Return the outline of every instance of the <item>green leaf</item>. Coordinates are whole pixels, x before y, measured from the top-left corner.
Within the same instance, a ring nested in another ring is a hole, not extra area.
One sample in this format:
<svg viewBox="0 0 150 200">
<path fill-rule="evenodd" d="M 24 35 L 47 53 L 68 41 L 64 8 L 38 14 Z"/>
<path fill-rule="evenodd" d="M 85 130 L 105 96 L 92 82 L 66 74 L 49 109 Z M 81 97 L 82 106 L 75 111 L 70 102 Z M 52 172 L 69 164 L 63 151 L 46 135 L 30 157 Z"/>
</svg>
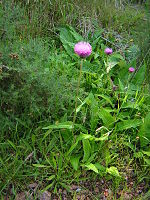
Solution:
<svg viewBox="0 0 150 200">
<path fill-rule="evenodd" d="M 96 168 L 100 171 L 105 172 L 106 170 L 106 168 L 102 165 L 98 163 L 96 163 L 94 164 Z"/>
<path fill-rule="evenodd" d="M 77 170 L 78 169 L 80 156 L 75 156 L 77 157 L 72 156 L 70 159 L 70 161 L 74 169 Z"/>
<path fill-rule="evenodd" d="M 138 152 L 134 152 L 134 157 L 137 158 L 142 158 L 143 157 L 143 153 L 140 151 Z"/>
<path fill-rule="evenodd" d="M 70 31 L 69 29 L 70 32 L 73 36 L 77 42 L 82 41 L 84 41 L 84 38 L 78 33 L 77 33 L 73 27 L 69 26 Z"/>
<path fill-rule="evenodd" d="M 126 56 L 127 58 L 130 62 L 137 59 L 138 54 L 140 51 L 139 47 L 137 46 L 139 45 L 134 45 L 130 46 L 126 52 Z"/>
<path fill-rule="evenodd" d="M 68 152 L 67 153 L 68 156 L 71 152 L 72 154 L 72 152 L 76 147 L 78 144 L 79 140 L 77 140 L 70 148 Z"/>
<path fill-rule="evenodd" d="M 125 120 L 122 122 L 118 122 L 117 125 L 117 131 L 119 131 L 126 130 L 131 128 L 135 128 L 141 125 L 142 124 L 142 120 L 136 119 L 132 120 Z"/>
<path fill-rule="evenodd" d="M 40 191 L 43 192 L 44 192 L 53 187 L 53 186 L 55 182 L 54 180 L 52 183 L 47 186 L 42 190 Z"/>
<path fill-rule="evenodd" d="M 10 145 L 12 147 L 16 150 L 16 146 L 15 145 L 12 141 L 8 140 L 7 141 Z"/>
<path fill-rule="evenodd" d="M 96 29 L 95 29 L 93 37 L 90 39 L 92 40 L 91 43 L 93 51 L 98 45 L 100 45 L 102 43 L 101 36 L 103 32 L 103 29 L 98 28 Z"/>
<path fill-rule="evenodd" d="M 32 143 L 33 147 L 35 145 L 36 137 L 33 133 L 31 137 Z"/>
<path fill-rule="evenodd" d="M 132 81 L 133 84 L 136 85 L 140 85 L 138 86 L 142 85 L 143 82 L 145 78 L 146 70 L 146 64 L 144 64 L 144 65 L 140 67 L 140 68 L 134 77 Z"/>
<path fill-rule="evenodd" d="M 111 100 L 108 96 L 99 94 L 97 95 L 95 95 L 104 99 L 113 107 L 114 106 Z"/>
<path fill-rule="evenodd" d="M 69 121 L 67 122 L 59 123 L 55 125 L 51 125 L 47 127 L 42 128 L 44 129 L 72 129 L 73 127 L 73 122 Z"/>
<path fill-rule="evenodd" d="M 42 140 L 43 141 L 52 131 L 52 129 L 50 129 L 47 131 L 46 132 L 43 137 Z"/>
<path fill-rule="evenodd" d="M 98 138 L 94 137 L 94 140 L 97 141 L 104 141 L 108 140 L 108 135 L 109 137 L 110 132 L 107 132 L 107 133 Z"/>
<path fill-rule="evenodd" d="M 50 166 L 43 165 L 41 164 L 33 164 L 34 167 L 41 168 L 49 168 Z"/>
<path fill-rule="evenodd" d="M 62 182 L 60 182 L 60 185 L 64 188 L 69 192 L 71 192 L 71 190 L 69 186 Z"/>
<path fill-rule="evenodd" d="M 91 163 L 84 166 L 88 168 L 88 170 L 91 170 L 95 172 L 96 173 L 98 173 L 98 170 L 94 164 Z"/>
<path fill-rule="evenodd" d="M 143 197 L 142 195 L 142 200 L 146 200 L 150 199 L 150 189 Z"/>
<path fill-rule="evenodd" d="M 84 156 L 82 161 L 85 162 L 86 161 L 87 163 L 89 156 L 90 158 L 91 150 L 91 146 L 89 140 L 82 139 L 84 140 L 82 140 L 83 146 Z"/>
<path fill-rule="evenodd" d="M 51 181 L 51 180 L 55 179 L 55 175 L 52 175 L 45 180 L 47 180 Z"/>
<path fill-rule="evenodd" d="M 97 74 L 99 69 L 99 65 L 96 63 L 91 63 L 88 61 L 84 61 L 83 63 L 82 72 L 85 73 L 93 75 Z"/>
<path fill-rule="evenodd" d="M 106 62 L 107 68 L 107 72 L 108 74 L 110 70 L 120 62 L 120 60 L 121 60 L 125 59 L 119 54 L 112 54 L 109 58 L 107 64 Z"/>
<path fill-rule="evenodd" d="M 90 99 L 90 123 L 91 131 L 95 131 L 95 129 L 97 126 L 99 118 L 99 114 L 98 116 L 99 112 L 99 108 L 98 103 L 95 98 L 93 94 L 91 92 Z"/>
<path fill-rule="evenodd" d="M 142 151 L 143 153 L 144 154 L 148 156 L 150 156 L 150 151 Z"/>
<path fill-rule="evenodd" d="M 108 127 L 114 123 L 115 122 L 115 118 L 106 110 L 107 109 L 101 108 L 99 112 L 99 116 L 102 120 L 105 126 Z"/>
<path fill-rule="evenodd" d="M 141 127 L 138 135 L 140 138 L 140 142 L 142 147 L 143 147 L 149 144 L 150 142 L 150 113 L 148 113 L 144 120 L 144 122 Z"/>
<path fill-rule="evenodd" d="M 81 133 L 77 138 L 75 143 L 72 145 L 67 153 L 67 155 L 71 153 L 76 147 L 77 146 L 79 141 L 84 140 L 88 140 L 88 139 L 92 141 L 92 140 L 97 141 L 101 141 L 108 140 L 108 137 L 110 133 L 109 132 L 105 134 L 98 138 L 93 136 L 89 134 L 85 134 Z"/>
<path fill-rule="evenodd" d="M 124 91 L 124 86 L 120 79 L 118 77 L 119 83 L 119 85 L 120 91 Z"/>
<path fill-rule="evenodd" d="M 77 107 L 76 112 L 77 113 L 81 110 L 82 106 L 88 102 L 89 100 L 90 95 L 88 95 L 81 104 Z"/>
<path fill-rule="evenodd" d="M 61 28 L 60 31 L 60 39 L 64 47 L 68 54 L 69 55 L 75 59 L 77 58 L 75 55 L 74 51 L 75 39 L 73 35 L 71 33 L 69 29 L 65 28 Z"/>
<path fill-rule="evenodd" d="M 59 29 L 60 31 L 60 39 L 64 47 L 68 54 L 69 55 L 76 60 L 77 58 L 77 57 L 74 52 L 74 47 L 75 43 L 80 42 L 78 41 L 83 41 L 83 40 L 82 36 L 77 33 L 72 27 L 68 26 L 67 27 L 63 28 L 65 27 Z"/>
<path fill-rule="evenodd" d="M 114 59 L 115 59 L 120 62 L 120 60 L 124 60 L 123 56 L 117 53 L 114 53 L 110 56 Z"/>
<path fill-rule="evenodd" d="M 61 153 L 60 153 L 58 161 L 58 169 L 62 169 L 63 161 L 63 157 Z"/>
<path fill-rule="evenodd" d="M 145 159 L 144 157 L 144 161 L 149 165 L 150 165 L 150 159 Z"/>
<path fill-rule="evenodd" d="M 118 177 L 120 177 L 120 175 L 117 168 L 113 166 L 109 168 L 106 168 L 106 172 L 113 176 Z"/>
</svg>

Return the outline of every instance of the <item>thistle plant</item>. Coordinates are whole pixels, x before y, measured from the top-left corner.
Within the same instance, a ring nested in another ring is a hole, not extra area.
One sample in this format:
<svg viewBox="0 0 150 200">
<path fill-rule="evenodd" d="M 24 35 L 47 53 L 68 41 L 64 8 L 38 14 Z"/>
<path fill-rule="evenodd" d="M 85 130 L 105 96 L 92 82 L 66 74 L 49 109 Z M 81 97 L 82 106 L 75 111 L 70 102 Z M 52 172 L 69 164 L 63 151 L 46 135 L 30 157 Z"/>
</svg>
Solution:
<svg viewBox="0 0 150 200">
<path fill-rule="evenodd" d="M 135 70 L 135 68 L 131 67 L 128 69 L 130 73 L 133 73 Z"/>
<path fill-rule="evenodd" d="M 106 48 L 104 52 L 108 55 L 111 55 L 113 52 L 114 51 L 110 48 Z"/>
<path fill-rule="evenodd" d="M 81 59 L 80 66 L 80 70 L 78 80 L 77 88 L 76 93 L 75 106 L 75 110 L 73 120 L 73 127 L 74 129 L 75 119 L 76 121 L 76 117 L 77 111 L 76 113 L 77 105 L 77 101 L 79 93 L 80 83 L 80 82 L 82 75 L 83 57 L 84 58 L 85 58 L 91 55 L 92 51 L 92 48 L 90 44 L 86 42 L 81 41 L 81 42 L 76 43 L 74 47 L 74 51 Z M 72 135 L 73 133 L 73 128 L 72 130 Z"/>
</svg>

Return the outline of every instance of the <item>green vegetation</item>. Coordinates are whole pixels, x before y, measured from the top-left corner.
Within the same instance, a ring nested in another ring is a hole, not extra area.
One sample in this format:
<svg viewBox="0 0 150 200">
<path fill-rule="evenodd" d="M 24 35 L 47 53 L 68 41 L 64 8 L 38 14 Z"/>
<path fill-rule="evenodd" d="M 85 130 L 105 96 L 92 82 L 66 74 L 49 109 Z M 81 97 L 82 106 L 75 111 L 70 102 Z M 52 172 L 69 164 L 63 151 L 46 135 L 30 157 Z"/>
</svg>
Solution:
<svg viewBox="0 0 150 200">
<path fill-rule="evenodd" d="M 28 191 L 28 199 L 30 194 L 35 199 L 39 199 L 39 192 L 51 191 L 52 199 L 63 199 L 64 191 L 67 199 L 92 199 L 128 199 L 149 199 L 150 167 L 150 121 L 149 66 L 150 62 L 149 58 L 150 20 L 148 10 L 150 5 L 148 1 L 141 5 L 134 1 L 109 1 L 95 0 L 91 5 L 91 1 L 66 0 L 38 1 L 29 1 L 9 0 L 0 2 L 0 102 L 1 107 L 0 114 L 0 187 L 1 199 L 8 197 L 15 200 L 20 192 Z M 74 45 L 80 41 L 88 41 L 92 47 L 92 54 L 86 59 L 79 58 L 74 52 Z M 112 55 L 106 55 L 104 51 L 107 46 L 113 49 Z M 80 85 L 78 83 L 81 62 L 83 63 Z M 37 184 L 34 191 L 28 188 L 31 183 Z M 101 189 L 97 193 L 95 188 L 102 180 Z M 136 69 L 134 73 L 129 72 L 129 66 Z M 75 110 L 76 101 L 77 105 Z"/>
</svg>

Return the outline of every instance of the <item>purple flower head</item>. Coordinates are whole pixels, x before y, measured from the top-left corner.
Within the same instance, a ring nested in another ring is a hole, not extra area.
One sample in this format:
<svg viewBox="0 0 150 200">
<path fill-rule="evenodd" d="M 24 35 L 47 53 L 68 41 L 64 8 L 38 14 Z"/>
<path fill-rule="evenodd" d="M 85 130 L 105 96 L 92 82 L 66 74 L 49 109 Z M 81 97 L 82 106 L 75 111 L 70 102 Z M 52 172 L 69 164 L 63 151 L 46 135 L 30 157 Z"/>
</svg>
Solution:
<svg viewBox="0 0 150 200">
<path fill-rule="evenodd" d="M 132 74 L 135 70 L 135 68 L 131 67 L 129 69 L 130 74 L 131 72 Z"/>
<path fill-rule="evenodd" d="M 74 52 L 81 57 L 83 57 L 84 58 L 89 56 L 92 52 L 92 48 L 90 44 L 86 42 L 81 42 L 83 41 L 79 42 L 76 44 L 75 44 L 74 48 Z"/>
<path fill-rule="evenodd" d="M 114 51 L 110 48 L 106 48 L 104 52 L 108 55 L 112 54 L 113 52 Z"/>
</svg>

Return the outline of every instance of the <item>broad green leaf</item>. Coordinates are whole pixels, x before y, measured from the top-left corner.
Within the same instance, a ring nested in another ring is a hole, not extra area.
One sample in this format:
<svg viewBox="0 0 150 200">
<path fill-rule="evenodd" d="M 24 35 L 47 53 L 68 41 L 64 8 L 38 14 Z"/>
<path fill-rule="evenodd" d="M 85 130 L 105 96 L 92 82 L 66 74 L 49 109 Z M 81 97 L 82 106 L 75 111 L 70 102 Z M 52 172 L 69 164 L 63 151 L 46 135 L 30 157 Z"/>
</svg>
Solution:
<svg viewBox="0 0 150 200">
<path fill-rule="evenodd" d="M 142 120 L 136 119 L 134 120 L 125 120 L 122 122 L 118 122 L 117 125 L 117 131 L 119 131 L 126 130 L 131 128 L 135 128 L 141 125 L 142 124 Z"/>
<path fill-rule="evenodd" d="M 108 127 L 114 123 L 115 122 L 115 118 L 105 109 L 104 108 L 100 108 L 99 115 L 99 116 L 102 120 L 105 126 Z"/>
<path fill-rule="evenodd" d="M 93 75 L 97 74 L 99 70 L 99 65 L 96 63 L 91 63 L 88 61 L 84 61 L 83 63 L 82 72 L 85 73 Z"/>
<path fill-rule="evenodd" d="M 143 153 L 144 154 L 148 156 L 150 156 L 150 151 L 142 151 Z"/>
<path fill-rule="evenodd" d="M 119 63 L 117 62 L 119 61 L 110 61 L 106 64 L 107 68 L 106 70 L 108 74 L 112 68 Z"/>
<path fill-rule="evenodd" d="M 113 107 L 114 106 L 111 100 L 108 96 L 99 94 L 97 95 L 95 95 L 104 99 Z"/>
<path fill-rule="evenodd" d="M 72 156 L 70 159 L 70 161 L 74 169 L 77 170 L 78 169 L 80 156 Z"/>
<path fill-rule="evenodd" d="M 99 108 L 98 103 L 95 98 L 93 94 L 91 92 L 90 99 L 90 123 L 91 131 L 95 131 L 96 128 L 98 123 L 99 118 L 98 113 L 99 115 Z"/>
<path fill-rule="evenodd" d="M 140 151 L 138 152 L 134 152 L 134 157 L 137 158 L 142 158 L 143 157 L 143 153 Z"/>
<path fill-rule="evenodd" d="M 91 42 L 92 48 L 93 50 L 98 46 L 96 45 L 100 45 L 102 43 L 101 36 L 103 32 L 103 29 L 97 28 L 94 32 L 94 34 L 92 38 L 91 39 L 92 41 Z"/>
<path fill-rule="evenodd" d="M 113 58 L 117 60 L 117 61 L 124 60 L 123 56 L 118 53 L 114 53 L 110 56 Z"/>
<path fill-rule="evenodd" d="M 64 47 L 68 54 L 69 55 L 76 60 L 77 58 L 77 57 L 74 52 L 74 47 L 75 43 L 77 43 L 79 41 L 83 41 L 83 40 L 82 36 L 77 33 L 73 28 L 68 26 L 68 27 L 58 29 L 60 30 L 60 39 Z"/>
<path fill-rule="evenodd" d="M 144 157 L 144 161 L 149 165 L 150 165 L 150 159 L 145 159 Z"/>
<path fill-rule="evenodd" d="M 139 45 L 133 45 L 131 46 L 130 46 L 126 52 L 125 52 L 127 60 L 131 61 L 130 62 L 137 59 L 138 53 L 139 55 L 140 50 L 138 46 Z"/>
<path fill-rule="evenodd" d="M 117 78 L 119 77 L 119 78 L 122 82 L 122 83 L 126 85 L 127 83 L 129 74 L 128 69 L 130 66 L 131 65 L 127 64 L 125 60 L 121 60 L 118 64 L 120 66 L 119 71 Z"/>
<path fill-rule="evenodd" d="M 82 41 L 84 41 L 84 38 L 78 33 L 77 33 L 73 27 L 69 26 L 69 30 L 70 32 L 73 36 L 77 42 Z"/>
<path fill-rule="evenodd" d="M 96 168 L 100 171 L 105 172 L 106 170 L 106 168 L 102 165 L 98 163 L 96 163 L 94 164 Z"/>
<path fill-rule="evenodd" d="M 110 132 L 107 132 L 107 133 L 98 138 L 94 137 L 94 140 L 97 141 L 104 141 L 108 140 L 108 135 L 109 137 Z"/>
<path fill-rule="evenodd" d="M 91 140 L 97 141 L 101 141 L 108 140 L 108 137 L 110 133 L 109 132 L 105 134 L 98 138 L 93 136 L 89 134 L 85 134 L 81 133 L 77 138 L 75 143 L 72 145 L 67 153 L 67 155 L 71 153 L 76 147 L 78 145 L 79 141 L 84 140 L 88 140 L 93 141 Z"/>
<path fill-rule="evenodd" d="M 128 101 L 129 102 L 122 103 L 124 104 L 120 107 L 123 109 L 128 108 L 136 109 L 139 110 L 139 107 L 137 103 L 135 102 Z"/>
<path fill-rule="evenodd" d="M 100 137 L 96 137 L 89 134 L 80 134 L 81 138 L 83 139 L 87 139 L 97 141 L 101 141 L 108 140 L 108 137 L 110 133 L 109 132 L 105 134 Z"/>
<path fill-rule="evenodd" d="M 145 116 L 144 122 L 141 127 L 138 135 L 140 138 L 140 142 L 142 147 L 143 147 L 149 144 L 150 142 L 150 113 L 148 114 L 147 114 L 146 118 Z"/>
<path fill-rule="evenodd" d="M 82 132 L 79 136 L 80 141 L 81 140 L 84 139 L 88 139 L 93 140 L 94 138 L 95 137 L 89 134 L 82 134 Z"/>
<path fill-rule="evenodd" d="M 107 72 L 108 74 L 110 70 L 120 62 L 120 60 L 121 60 L 125 59 L 119 54 L 113 54 L 108 58 L 108 62 L 106 64 L 107 68 Z"/>
<path fill-rule="evenodd" d="M 119 83 L 119 85 L 120 91 L 124 91 L 124 86 L 120 79 L 118 77 Z"/>
<path fill-rule="evenodd" d="M 76 42 L 74 36 L 73 36 L 68 28 L 61 28 L 60 31 L 60 39 L 64 47 L 68 54 L 69 55 L 75 59 L 77 58 L 74 52 L 74 46 Z"/>
<path fill-rule="evenodd" d="M 106 172 L 113 176 L 118 177 L 120 177 L 120 175 L 117 168 L 113 166 L 109 168 L 106 168 Z"/>
<path fill-rule="evenodd" d="M 88 162 L 90 163 L 94 161 L 97 154 L 97 152 L 93 153 L 93 151 L 90 157 L 89 156 Z"/>
<path fill-rule="evenodd" d="M 95 172 L 96 173 L 98 173 L 98 170 L 94 164 L 91 163 L 84 166 L 88 168 L 88 170 L 91 170 Z"/>
<path fill-rule="evenodd" d="M 83 145 L 83 149 L 84 153 L 83 160 L 81 161 L 86 162 L 87 162 L 89 157 L 90 157 L 91 151 L 91 146 L 89 140 L 87 140 L 83 139 L 82 141 Z"/>
<path fill-rule="evenodd" d="M 142 85 L 143 81 L 144 81 L 146 72 L 146 64 L 142 65 L 144 66 L 141 66 L 137 73 L 135 75 L 132 81 L 133 84 L 136 85 Z"/>
</svg>

